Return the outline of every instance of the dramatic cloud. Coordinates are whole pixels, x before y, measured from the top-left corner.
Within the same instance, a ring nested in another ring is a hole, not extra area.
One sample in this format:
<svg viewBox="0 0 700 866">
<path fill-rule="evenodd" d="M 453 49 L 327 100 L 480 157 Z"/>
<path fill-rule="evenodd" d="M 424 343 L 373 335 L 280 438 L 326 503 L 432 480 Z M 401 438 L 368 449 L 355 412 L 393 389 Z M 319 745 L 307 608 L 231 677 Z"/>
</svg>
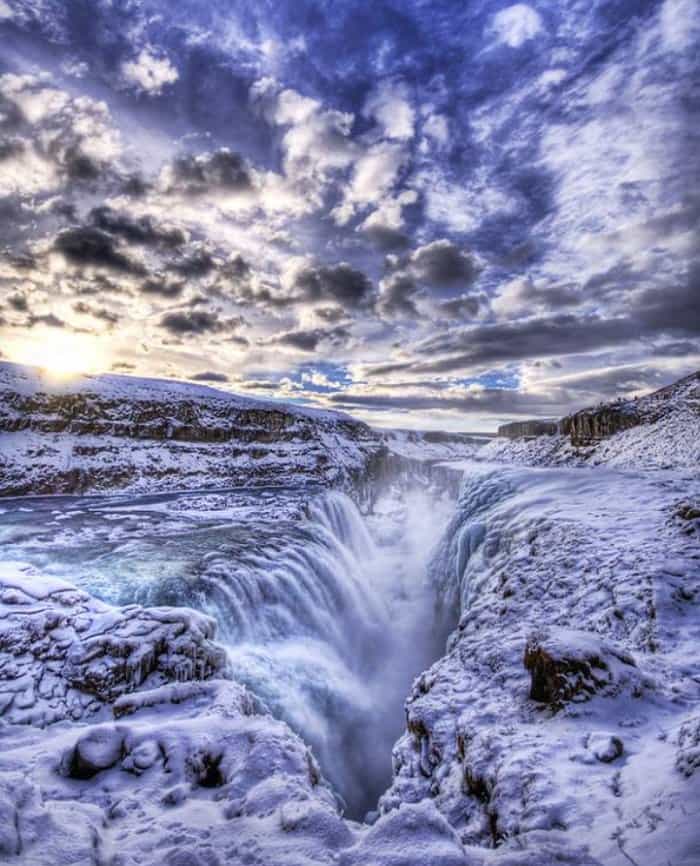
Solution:
<svg viewBox="0 0 700 866">
<path fill-rule="evenodd" d="M 443 239 L 435 241 L 419 248 L 410 255 L 410 263 L 418 279 L 430 285 L 441 287 L 457 285 L 461 287 L 465 287 L 473 282 L 479 272 L 479 268 L 471 256 L 458 248 L 455 244 Z"/>
<path fill-rule="evenodd" d="M 307 352 L 315 351 L 322 342 L 327 341 L 336 345 L 345 341 L 349 337 L 349 333 L 344 327 L 336 327 L 331 329 L 322 329 L 300 330 L 285 332 L 274 337 L 269 342 Z"/>
<path fill-rule="evenodd" d="M 229 377 L 224 374 L 212 371 L 205 371 L 193 375 L 189 377 L 191 381 L 204 382 L 225 383 L 229 381 Z"/>
<path fill-rule="evenodd" d="M 125 273 L 139 275 L 145 273 L 145 267 L 140 263 L 135 261 L 119 249 L 113 237 L 100 229 L 89 226 L 83 226 L 64 230 L 56 238 L 53 245 L 54 249 L 62 254 L 66 260 L 75 265 L 88 265 L 106 268 Z"/>
<path fill-rule="evenodd" d="M 151 48 L 143 48 L 134 60 L 125 62 L 122 66 L 123 75 L 127 82 L 135 85 L 142 90 L 154 95 L 159 94 L 165 86 L 173 83 L 178 80 L 179 75 L 177 70 L 166 57 L 159 57 L 154 54 Z"/>
<path fill-rule="evenodd" d="M 148 245 L 162 244 L 168 247 L 178 247 L 185 243 L 186 237 L 181 229 L 157 224 L 153 218 L 146 216 L 135 218 L 126 213 L 116 211 L 111 207 L 103 205 L 92 210 L 90 214 L 90 219 L 93 225 L 102 230 L 121 237 L 132 243 Z"/>
<path fill-rule="evenodd" d="M 172 191 L 179 191 L 192 196 L 200 196 L 210 192 L 246 192 L 252 188 L 253 182 L 249 168 L 241 156 L 227 148 L 222 148 L 214 152 L 177 157 L 165 173 L 165 185 Z"/>
<path fill-rule="evenodd" d="M 55 3 L 6 3 L 11 14 L 0 16 L 0 340 L 6 358 L 26 357 L 48 329 L 62 328 L 61 338 L 78 339 L 81 330 L 102 341 L 108 366 L 122 363 L 145 375 L 198 376 L 230 369 L 235 387 L 350 408 L 366 419 L 411 426 L 490 427 L 508 415 L 549 414 L 623 390 L 656 386 L 697 364 L 699 331 L 700 110 L 697 99 L 699 25 L 691 0 L 596 4 L 474 3 L 277 3 L 180 3 L 145 0 L 138 3 Z"/>
<path fill-rule="evenodd" d="M 164 314 L 160 320 L 160 326 L 174 335 L 189 335 L 215 333 L 224 329 L 225 324 L 217 314 L 204 310 L 192 310 L 188 311 L 175 311 Z"/>
<path fill-rule="evenodd" d="M 336 301 L 344 307 L 350 308 L 359 306 L 368 300 L 373 290 L 372 283 L 364 273 L 345 262 L 330 266 L 317 266 L 305 264 L 294 269 L 288 277 L 287 286 L 293 298 L 312 302 L 317 301 Z"/>
</svg>

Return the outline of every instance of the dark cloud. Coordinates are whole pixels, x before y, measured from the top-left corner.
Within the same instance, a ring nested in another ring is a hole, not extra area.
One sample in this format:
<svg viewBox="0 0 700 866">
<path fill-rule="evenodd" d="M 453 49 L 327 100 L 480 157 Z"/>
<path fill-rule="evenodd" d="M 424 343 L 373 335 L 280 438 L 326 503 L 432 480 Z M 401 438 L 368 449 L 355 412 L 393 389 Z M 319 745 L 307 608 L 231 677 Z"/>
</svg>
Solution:
<svg viewBox="0 0 700 866">
<path fill-rule="evenodd" d="M 700 354 L 700 342 L 682 341 L 677 341 L 653 346 L 651 350 L 653 355 L 659 357 L 682 357 L 695 354 Z"/>
<path fill-rule="evenodd" d="M 339 326 L 331 329 L 304 329 L 285 332 L 270 339 L 269 343 L 287 346 L 303 351 L 310 352 L 315 351 L 322 342 L 328 341 L 334 344 L 345 342 L 350 336 L 348 331 L 343 327 Z"/>
<path fill-rule="evenodd" d="M 415 304 L 415 300 L 418 288 L 411 273 L 404 271 L 400 271 L 390 275 L 380 282 L 380 291 L 376 304 L 378 312 L 384 317 L 401 316 L 415 317 L 419 314 Z"/>
<path fill-rule="evenodd" d="M 89 218 L 92 225 L 101 230 L 120 237 L 131 243 L 146 245 L 161 244 L 167 247 L 178 247 L 185 243 L 186 238 L 182 230 L 172 227 L 159 225 L 153 218 L 146 216 L 135 218 L 125 213 L 117 211 L 108 206 L 104 205 L 93 209 L 90 213 Z"/>
<path fill-rule="evenodd" d="M 297 299 L 309 301 L 335 301 L 347 308 L 358 307 L 368 301 L 373 291 L 372 283 L 364 273 L 345 262 L 330 266 L 306 266 L 295 274 L 292 287 Z"/>
<path fill-rule="evenodd" d="M 666 332 L 685 335 L 700 335 L 700 260 L 691 263 L 679 286 L 660 285 L 643 290 L 634 296 L 634 315 L 638 318 L 642 329 L 648 333 Z"/>
<path fill-rule="evenodd" d="M 404 249 L 409 246 L 410 240 L 407 234 L 389 226 L 375 225 L 363 229 L 365 235 L 378 249 L 386 252 Z"/>
<path fill-rule="evenodd" d="M 170 263 L 170 268 L 177 273 L 188 278 L 198 278 L 206 276 L 214 270 L 216 266 L 215 260 L 210 252 L 206 249 L 202 247 L 198 247 L 191 250 L 176 260 Z"/>
<path fill-rule="evenodd" d="M 83 266 L 87 265 L 106 268 L 125 273 L 137 275 L 145 274 L 145 267 L 140 263 L 135 261 L 119 249 L 114 238 L 103 230 L 90 226 L 84 226 L 62 230 L 54 241 L 54 248 L 73 264 Z"/>
<path fill-rule="evenodd" d="M 241 317 L 230 317 L 222 318 L 217 312 L 195 309 L 167 312 L 160 318 L 160 325 L 172 334 L 177 335 L 216 333 L 227 331 L 233 331 L 245 323 Z"/>
<path fill-rule="evenodd" d="M 173 188 L 189 195 L 197 196 L 211 191 L 238 192 L 248 192 L 253 185 L 249 167 L 241 156 L 226 147 L 213 152 L 196 155 L 187 155 L 176 158 L 172 164 Z"/>
<path fill-rule="evenodd" d="M 345 310 L 339 307 L 333 306 L 321 307 L 315 309 L 315 314 L 324 321 L 331 323 L 337 323 L 347 316 Z"/>
<path fill-rule="evenodd" d="M 700 334 L 700 296 L 698 278 L 700 270 L 692 268 L 685 283 L 673 291 L 666 289 L 648 289 L 637 294 L 630 314 L 607 315 L 592 313 L 578 316 L 567 313 L 480 325 L 475 327 L 457 329 L 428 338 L 416 346 L 414 359 L 372 368 L 371 375 L 377 376 L 400 370 L 410 370 L 423 373 L 436 373 L 461 370 L 500 363 L 553 356 L 560 356 L 617 346 L 664 334 L 690 336 Z"/>
<path fill-rule="evenodd" d="M 119 322 L 119 316 L 106 308 L 102 307 L 95 308 L 82 301 L 79 301 L 73 304 L 73 310 L 77 313 L 83 315 L 89 315 L 95 318 L 103 321 L 112 326 Z"/>
<path fill-rule="evenodd" d="M 418 279 L 430 285 L 439 287 L 468 286 L 474 281 L 479 272 L 479 267 L 472 256 L 448 240 L 443 239 L 434 241 L 415 250 L 410 257 L 410 263 Z"/>
<path fill-rule="evenodd" d="M 38 315 L 30 314 L 26 324 L 29 328 L 42 324 L 51 327 L 62 328 L 66 327 L 66 323 L 61 319 L 52 313 Z"/>
<path fill-rule="evenodd" d="M 124 195 L 137 199 L 144 197 L 151 188 L 151 184 L 147 182 L 138 174 L 132 174 L 123 181 L 121 189 Z"/>
<path fill-rule="evenodd" d="M 0 161 L 2 161 L 19 155 L 24 152 L 25 148 L 24 142 L 20 138 L 0 137 Z"/>
<path fill-rule="evenodd" d="M 29 309 L 28 301 L 26 296 L 20 293 L 16 293 L 7 297 L 7 302 L 12 309 L 18 312 L 27 312 Z"/>
<path fill-rule="evenodd" d="M 193 375 L 189 377 L 191 381 L 204 382 L 210 382 L 225 383 L 229 381 L 229 377 L 222 373 L 211 371 L 205 371 Z"/>
<path fill-rule="evenodd" d="M 438 312 L 440 316 L 455 320 L 463 320 L 475 317 L 486 300 L 486 296 L 482 294 L 480 295 L 466 295 L 445 301 L 441 302 L 438 306 Z"/>
<path fill-rule="evenodd" d="M 103 166 L 95 160 L 83 152 L 77 144 L 73 144 L 66 148 L 64 152 L 60 155 L 60 161 L 69 179 L 78 182 L 84 182 L 95 181 L 101 174 Z"/>
<path fill-rule="evenodd" d="M 251 276 L 252 272 L 252 268 L 250 264 L 240 253 L 236 253 L 225 262 L 220 269 L 220 274 L 222 278 L 229 279 L 236 282 L 245 280 Z"/>
<path fill-rule="evenodd" d="M 639 334 L 638 324 L 626 317 L 606 318 L 595 314 L 579 317 L 569 314 L 560 314 L 553 316 L 499 323 L 490 323 L 470 328 L 456 329 L 427 339 L 416 347 L 416 356 L 412 360 L 382 365 L 372 368 L 369 375 L 380 376 L 390 372 L 410 370 L 422 373 L 437 373 L 463 370 L 531 358 L 562 355 L 594 349 L 637 338 Z"/>
<path fill-rule="evenodd" d="M 535 313 L 546 313 L 578 306 L 588 299 L 589 295 L 583 294 L 575 284 L 536 284 L 532 279 L 518 279 L 509 283 L 501 293 L 494 298 L 493 309 L 501 316 L 505 318 L 531 316 Z"/>
<path fill-rule="evenodd" d="M 229 342 L 237 345 L 241 347 L 247 347 L 250 345 L 250 341 L 244 336 L 235 334 L 229 338 Z"/>
<path fill-rule="evenodd" d="M 184 335 L 214 333 L 221 331 L 225 326 L 218 314 L 203 310 L 192 310 L 188 311 L 175 311 L 164 314 L 160 321 L 161 327 L 175 335 Z"/>
<path fill-rule="evenodd" d="M 176 279 L 168 275 L 157 273 L 149 276 L 140 286 L 140 291 L 145 294 L 150 295 L 156 295 L 168 298 L 173 298 L 181 295 L 185 284 L 183 279 Z M 201 298 L 202 302 L 206 302 L 209 299 Z"/>
</svg>

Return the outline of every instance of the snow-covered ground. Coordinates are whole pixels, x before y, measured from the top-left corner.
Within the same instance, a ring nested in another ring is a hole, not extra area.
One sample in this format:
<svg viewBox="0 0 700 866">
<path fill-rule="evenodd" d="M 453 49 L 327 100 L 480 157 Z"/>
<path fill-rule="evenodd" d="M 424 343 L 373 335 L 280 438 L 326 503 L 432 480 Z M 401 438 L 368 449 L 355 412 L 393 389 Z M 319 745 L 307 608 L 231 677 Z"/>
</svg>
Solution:
<svg viewBox="0 0 700 866">
<path fill-rule="evenodd" d="M 623 409 L 639 418 L 639 424 L 581 447 L 574 447 L 569 435 L 540 436 L 530 439 L 494 439 L 476 452 L 474 456 L 481 460 L 528 465 L 604 465 L 634 469 L 679 469 L 697 473 L 700 466 L 700 373 L 696 373 L 672 385 L 634 401 L 600 407 L 588 412 Z"/>
<path fill-rule="evenodd" d="M 323 863 L 345 866 L 659 866 L 696 866 L 700 861 L 700 538 L 699 422 L 693 404 L 672 392 L 669 412 L 660 403 L 642 424 L 578 451 L 560 437 L 495 442 L 468 451 L 403 435 L 390 436 L 398 459 L 451 459 L 449 471 L 386 473 L 366 515 L 324 475 L 289 472 L 287 487 L 230 490 L 219 475 L 215 490 L 0 499 L 0 862 L 48 866 L 69 863 L 105 866 L 306 866 Z M 301 455 L 325 434 L 346 438 L 365 458 L 376 445 L 373 435 L 324 417 L 319 428 L 303 418 L 292 434 Z M 8 437 L 54 436 L 109 445 L 108 434 L 37 429 L 1 433 Z M 159 420 L 134 416 L 121 396 L 112 409 L 139 426 Z M 142 442 L 119 435 L 119 459 Z M 449 494 L 457 470 L 464 478 L 458 503 Z M 365 824 L 356 821 L 383 792 Z M 157 438 L 147 446 L 175 452 Z"/>
<path fill-rule="evenodd" d="M 449 642 L 448 654 L 417 679 L 407 705 L 408 731 L 394 751 L 395 782 L 382 800 L 382 810 L 430 797 L 468 845 L 561 844 L 566 851 L 584 844 L 602 864 L 700 863 L 700 773 L 696 773 L 700 724 L 700 513 L 700 482 L 675 472 L 639 473 L 605 468 L 523 468 L 481 463 L 465 466 L 466 481 L 459 505 L 431 568 L 445 605 L 461 610 L 460 622 Z M 525 652 L 530 643 L 531 670 Z"/>
</svg>

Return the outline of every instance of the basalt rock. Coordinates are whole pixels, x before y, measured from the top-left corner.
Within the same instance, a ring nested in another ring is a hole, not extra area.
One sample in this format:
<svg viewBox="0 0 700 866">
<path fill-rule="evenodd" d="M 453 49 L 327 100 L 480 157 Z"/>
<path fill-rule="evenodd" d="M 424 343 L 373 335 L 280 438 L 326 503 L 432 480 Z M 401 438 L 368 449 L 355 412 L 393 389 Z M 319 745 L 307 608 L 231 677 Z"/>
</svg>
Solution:
<svg viewBox="0 0 700 866">
<path fill-rule="evenodd" d="M 636 665 L 632 656 L 594 634 L 566 629 L 554 629 L 548 632 L 533 634 L 526 644 L 523 662 L 531 677 L 530 698 L 536 702 L 549 705 L 553 710 L 560 710 L 567 702 L 579 703 L 590 699 L 597 694 L 610 695 L 617 694 L 625 683 L 634 682 L 634 687 L 638 692 Z"/>
</svg>

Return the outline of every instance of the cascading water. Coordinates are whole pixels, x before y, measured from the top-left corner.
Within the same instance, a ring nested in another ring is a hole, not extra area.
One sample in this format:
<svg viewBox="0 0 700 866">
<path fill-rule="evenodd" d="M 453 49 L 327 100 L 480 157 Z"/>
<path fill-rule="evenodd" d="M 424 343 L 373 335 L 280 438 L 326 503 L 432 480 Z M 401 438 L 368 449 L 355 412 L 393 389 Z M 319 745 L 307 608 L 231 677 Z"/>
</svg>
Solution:
<svg viewBox="0 0 700 866">
<path fill-rule="evenodd" d="M 451 501 L 404 490 L 401 496 L 380 498 L 371 517 L 364 518 L 350 498 L 341 492 L 319 492 L 304 501 L 299 491 L 244 491 L 136 497 L 75 498 L 35 500 L 28 512 L 8 512 L 0 522 L 0 538 L 9 557 L 32 562 L 47 572 L 70 579 L 110 602 L 185 605 L 209 612 L 219 622 L 219 639 L 228 645 L 233 673 L 264 701 L 272 713 L 288 722 L 312 746 L 325 774 L 345 801 L 349 817 L 364 818 L 391 780 L 391 749 L 404 727 L 403 703 L 413 678 L 441 653 L 446 635 L 435 618 L 435 589 L 427 575 L 428 555 L 448 519 Z"/>
<path fill-rule="evenodd" d="M 434 603 L 424 570 L 425 549 L 408 551 L 399 544 L 377 546 L 355 504 L 344 493 L 330 492 L 312 502 L 296 541 L 281 559 L 256 558 L 255 571 L 246 570 L 245 582 L 262 580 L 266 591 L 247 592 L 242 601 L 248 612 L 235 611 L 232 623 L 247 622 L 252 615 L 256 624 L 243 634 L 227 633 L 234 674 L 266 702 L 272 712 L 290 723 L 312 746 L 328 778 L 343 795 L 349 815 L 360 818 L 374 805 L 391 778 L 391 748 L 404 727 L 402 704 L 414 675 L 435 659 Z"/>
</svg>

